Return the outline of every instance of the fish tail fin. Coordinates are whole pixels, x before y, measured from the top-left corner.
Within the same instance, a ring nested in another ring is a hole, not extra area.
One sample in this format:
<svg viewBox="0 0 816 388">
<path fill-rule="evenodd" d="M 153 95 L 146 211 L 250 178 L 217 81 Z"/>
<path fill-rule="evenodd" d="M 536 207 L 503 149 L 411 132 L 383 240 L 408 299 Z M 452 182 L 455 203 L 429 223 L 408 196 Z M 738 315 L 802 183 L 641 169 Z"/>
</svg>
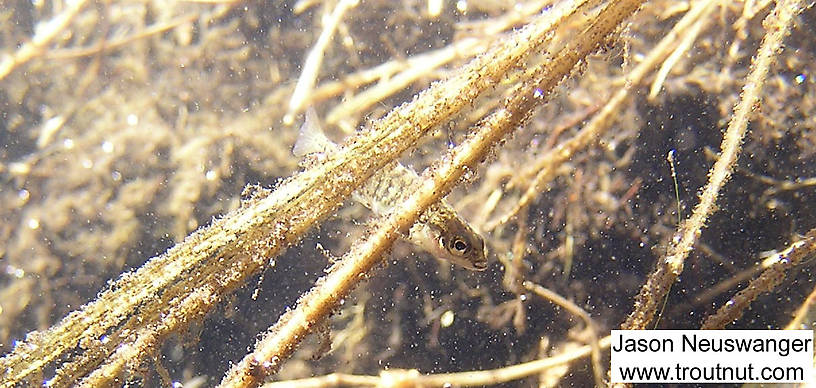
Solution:
<svg viewBox="0 0 816 388">
<path fill-rule="evenodd" d="M 300 129 L 298 137 L 294 145 L 293 150 L 294 155 L 300 157 L 313 153 L 330 151 L 333 147 L 333 143 L 325 135 L 321 129 L 317 115 L 313 107 L 309 107 L 305 113 L 305 119 Z"/>
</svg>

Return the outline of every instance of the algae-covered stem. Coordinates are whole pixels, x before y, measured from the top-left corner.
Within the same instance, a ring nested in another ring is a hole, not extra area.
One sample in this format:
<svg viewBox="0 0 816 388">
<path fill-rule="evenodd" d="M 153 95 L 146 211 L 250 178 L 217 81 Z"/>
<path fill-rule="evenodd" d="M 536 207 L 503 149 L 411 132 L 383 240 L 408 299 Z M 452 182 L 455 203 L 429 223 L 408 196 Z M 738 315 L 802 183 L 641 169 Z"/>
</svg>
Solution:
<svg viewBox="0 0 816 388">
<path fill-rule="evenodd" d="M 414 224 L 422 212 L 449 191 L 467 169 L 471 168 L 485 157 L 489 150 L 512 131 L 525 123 L 532 110 L 542 99 L 537 96 L 545 96 L 581 61 L 642 4 L 639 0 L 612 1 L 603 8 L 593 22 L 554 56 L 535 71 L 529 81 L 517 87 L 501 108 L 481 123 L 478 129 L 463 143 L 451 151 L 449 156 L 425 173 L 423 183 L 400 207 L 376 224 L 376 228 L 366 239 L 356 242 L 347 254 L 306 294 L 301 297 L 296 308 L 286 313 L 257 343 L 254 350 L 228 372 L 220 387 L 257 387 L 269 375 L 277 371 L 282 361 L 292 354 L 299 343 L 315 326 L 329 315 L 369 271 L 381 261 L 383 255 L 400 233 Z"/>
<path fill-rule="evenodd" d="M 504 224 L 521 212 L 535 199 L 539 196 L 545 186 L 555 178 L 557 169 L 571 158 L 575 153 L 587 148 L 593 141 L 598 141 L 612 125 L 624 102 L 632 98 L 631 95 L 637 86 L 641 84 L 649 73 L 671 53 L 674 45 L 690 27 L 703 18 L 719 0 L 705 0 L 695 3 L 689 11 L 655 47 L 630 72 L 627 76 L 623 86 L 612 95 L 594 117 L 590 118 L 586 125 L 574 136 L 539 157 L 536 162 L 514 178 L 518 182 L 532 180 L 512 209 L 505 214 L 489 222 L 482 229 L 486 231 L 491 231 L 499 225 Z M 510 185 L 514 184 L 512 180 Z"/>
<path fill-rule="evenodd" d="M 663 301 L 671 286 L 683 270 L 685 261 L 699 237 L 706 221 L 715 210 L 715 204 L 720 190 L 730 178 L 733 169 L 736 163 L 751 115 L 757 110 L 761 101 L 761 91 L 770 68 L 779 51 L 796 15 L 803 10 L 805 1 L 800 0 L 782 0 L 777 3 L 774 9 L 763 22 L 766 34 L 752 62 L 751 69 L 721 144 L 721 154 L 709 171 L 709 179 L 691 216 L 683 222 L 663 257 L 659 259 L 656 270 L 652 273 L 636 298 L 635 308 L 621 327 L 625 330 L 645 329 L 654 318 L 659 304 Z"/>
<path fill-rule="evenodd" d="M 763 293 L 770 292 L 784 281 L 787 271 L 801 264 L 816 253 L 816 227 L 806 233 L 804 238 L 791 244 L 785 249 L 778 252 L 768 259 L 773 262 L 761 275 L 751 281 L 745 288 L 741 290 L 718 309 L 716 313 L 708 316 L 701 326 L 701 330 L 722 330 L 728 324 L 738 319 L 756 298 Z"/>
<path fill-rule="evenodd" d="M 435 85 L 391 113 L 322 164 L 286 180 L 267 196 L 249 201 L 245 205 L 195 232 L 164 254 L 149 260 L 135 272 L 124 274 L 94 300 L 64 318 L 51 328 L 21 341 L 13 351 L 0 360 L 0 369 L 5 372 L 0 379 L 0 387 L 18 386 L 32 379 L 48 364 L 57 362 L 56 375 L 50 382 L 55 386 L 68 386 L 85 376 L 79 386 L 107 386 L 129 365 L 137 365 L 140 359 L 155 352 L 166 337 L 186 328 L 216 306 L 223 296 L 241 286 L 287 246 L 291 245 L 340 205 L 351 193 L 376 171 L 410 147 L 431 128 L 467 106 L 485 90 L 498 84 L 505 74 L 542 45 L 553 26 L 575 11 L 585 1 L 579 0 L 558 6 L 465 67 L 452 79 Z M 81 342 L 86 351 L 68 364 L 58 362 Z"/>
<path fill-rule="evenodd" d="M 65 30 L 70 23 L 79 13 L 88 1 L 86 0 L 78 0 L 69 3 L 64 11 L 46 23 L 42 23 L 42 28 L 37 28 L 36 33 L 29 42 L 23 44 L 12 54 L 0 58 L 0 80 L 2 80 L 18 67 L 39 55 L 43 52 L 45 47 L 61 33 Z"/>
</svg>

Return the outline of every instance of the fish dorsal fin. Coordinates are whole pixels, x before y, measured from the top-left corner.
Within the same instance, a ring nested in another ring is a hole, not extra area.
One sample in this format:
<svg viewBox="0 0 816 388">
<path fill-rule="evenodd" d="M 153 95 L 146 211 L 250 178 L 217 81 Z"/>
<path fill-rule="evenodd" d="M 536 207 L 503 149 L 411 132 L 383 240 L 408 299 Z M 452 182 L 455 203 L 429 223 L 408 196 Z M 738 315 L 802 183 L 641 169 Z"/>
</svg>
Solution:
<svg viewBox="0 0 816 388">
<path fill-rule="evenodd" d="M 312 107 L 309 107 L 305 113 L 305 119 L 300 129 L 298 137 L 293 148 L 293 154 L 299 157 L 318 152 L 323 152 L 332 151 L 336 146 L 325 135 L 320 127 L 319 120 L 315 111 Z"/>
</svg>

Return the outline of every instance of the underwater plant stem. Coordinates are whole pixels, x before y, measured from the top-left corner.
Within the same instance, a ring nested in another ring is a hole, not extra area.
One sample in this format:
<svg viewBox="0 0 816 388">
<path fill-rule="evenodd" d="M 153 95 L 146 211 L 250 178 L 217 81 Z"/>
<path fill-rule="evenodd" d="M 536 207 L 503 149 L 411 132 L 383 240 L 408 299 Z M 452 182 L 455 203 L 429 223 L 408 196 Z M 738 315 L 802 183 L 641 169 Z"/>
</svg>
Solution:
<svg viewBox="0 0 816 388">
<path fill-rule="evenodd" d="M 306 105 L 316 82 L 319 70 L 326 50 L 333 37 L 336 30 L 346 12 L 359 4 L 359 0 L 340 0 L 330 14 L 324 16 L 324 24 L 323 29 L 319 36 L 317 41 L 305 60 L 301 74 L 297 82 L 288 106 L 289 110 L 283 119 L 285 124 L 291 124 L 294 120 L 294 115 Z"/>
<path fill-rule="evenodd" d="M 789 32 L 793 19 L 804 8 L 804 0 L 780 0 L 763 22 L 766 33 L 754 59 L 739 101 L 736 106 L 721 145 L 721 154 L 709 172 L 709 180 L 702 192 L 699 203 L 695 207 L 691 216 L 681 224 L 678 231 L 668 247 L 666 255 L 658 261 L 656 270 L 650 275 L 636 299 L 634 310 L 623 324 L 622 329 L 645 329 L 653 319 L 659 305 L 678 276 L 682 273 L 685 260 L 699 237 L 706 221 L 715 209 L 715 204 L 720 190 L 728 180 L 736 163 L 751 115 L 760 108 L 761 91 L 770 68 L 782 47 L 783 40 Z"/>
<path fill-rule="evenodd" d="M 532 167 L 524 171 L 518 178 L 511 181 L 510 185 L 515 185 L 519 182 L 533 180 L 512 209 L 503 215 L 490 221 L 484 226 L 485 230 L 490 231 L 506 223 L 530 204 L 534 199 L 538 197 L 544 188 L 555 176 L 560 166 L 567 161 L 576 153 L 584 149 L 590 144 L 603 136 L 606 130 L 612 127 L 623 103 L 629 99 L 631 93 L 645 78 L 653 69 L 671 53 L 671 49 L 682 36 L 685 31 L 698 20 L 712 11 L 712 6 L 720 0 L 702 0 L 694 5 L 672 29 L 626 77 L 623 87 L 618 90 L 576 135 L 547 152 L 537 159 Z"/>
<path fill-rule="evenodd" d="M 571 301 L 553 291 L 526 280 L 523 285 L 526 289 L 558 305 L 584 321 L 586 328 L 590 334 L 591 360 L 596 387 L 601 387 L 605 385 L 603 376 L 606 369 L 602 367 L 601 357 L 601 347 L 599 343 L 598 332 L 598 326 L 588 313 L 583 309 Z"/>
<path fill-rule="evenodd" d="M 350 249 L 311 290 L 300 298 L 296 308 L 284 314 L 257 343 L 254 350 L 231 368 L 221 382 L 220 387 L 257 387 L 271 374 L 276 373 L 283 361 L 290 356 L 305 336 L 331 313 L 360 281 L 368 276 L 371 269 L 383 262 L 383 256 L 400 233 L 408 230 L 425 210 L 449 191 L 465 173 L 486 157 L 487 152 L 513 131 L 525 124 L 531 112 L 577 64 L 593 51 L 629 17 L 641 6 L 641 0 L 619 0 L 610 2 L 599 13 L 589 26 L 532 74 L 531 79 L 515 88 L 514 93 L 504 101 L 503 106 L 479 124 L 475 131 L 462 144 L 451 150 L 447 157 L 426 172 L 420 185 L 408 198 L 389 215 L 376 221 L 368 237 L 355 243 Z"/>
<path fill-rule="evenodd" d="M 529 376 L 559 365 L 564 365 L 574 360 L 590 355 L 592 351 L 591 345 L 586 345 L 556 356 L 532 361 L 503 368 L 491 370 L 428 375 L 417 378 L 418 386 L 442 386 L 450 382 L 455 382 L 455 386 L 482 386 L 506 382 Z M 608 336 L 598 340 L 598 346 L 602 349 L 609 348 L 612 338 Z"/>
<path fill-rule="evenodd" d="M 502 17 L 487 24 L 487 30 L 481 38 L 467 37 L 457 40 L 442 48 L 426 52 L 404 59 L 393 60 L 389 62 L 368 70 L 362 73 L 376 74 L 376 79 L 369 76 L 363 78 L 369 80 L 378 79 L 379 81 L 361 92 L 347 97 L 327 112 L 325 123 L 329 125 L 335 125 L 349 117 L 364 112 L 375 104 L 383 102 L 385 98 L 403 91 L 419 79 L 423 77 L 434 77 L 433 73 L 442 66 L 458 58 L 468 58 L 481 51 L 493 40 L 500 39 L 502 35 L 496 35 L 538 12 L 545 6 L 546 2 L 530 2 L 523 6 L 509 17 Z M 354 78 L 360 78 L 360 73 L 345 80 L 330 82 L 326 86 L 330 89 L 333 84 L 341 84 L 347 87 L 355 85 Z M 316 98 L 326 98 L 322 84 L 312 95 Z M 567 4 L 568 8 L 578 8 L 588 0 L 577 0 Z"/>
<path fill-rule="evenodd" d="M 465 38 L 439 50 L 433 52 L 420 54 L 406 61 L 406 68 L 393 75 L 382 80 L 364 91 L 345 100 L 331 109 L 327 115 L 325 120 L 328 125 L 337 124 L 342 119 L 356 112 L 362 112 L 379 102 L 383 101 L 387 97 L 404 89 L 421 77 L 426 76 L 435 69 L 449 62 L 465 53 L 471 53 L 484 47 L 484 42 L 474 38 Z"/>
<path fill-rule="evenodd" d="M 800 264 L 806 259 L 816 254 L 816 228 L 809 230 L 804 239 L 791 244 L 782 251 L 775 254 L 772 259 L 774 263 L 759 276 L 753 280 L 713 314 L 706 318 L 700 329 L 715 330 L 722 329 L 728 324 L 739 318 L 747 307 L 760 295 L 765 292 L 770 292 L 785 279 L 785 275 L 788 270 Z"/>
<path fill-rule="evenodd" d="M 141 39 L 160 34 L 191 22 L 201 16 L 197 14 L 187 14 L 189 15 L 180 16 L 165 22 L 158 22 L 142 30 L 120 38 L 103 41 L 87 47 L 73 48 L 66 48 L 49 50 L 44 56 L 47 59 L 58 59 L 62 60 L 94 55 L 104 51 L 110 51 L 127 45 Z"/>
<path fill-rule="evenodd" d="M 0 80 L 2 80 L 12 72 L 16 68 L 41 54 L 45 47 L 65 29 L 78 14 L 81 9 L 83 9 L 88 0 L 77 0 L 67 2 L 68 4 L 64 11 L 37 29 L 31 40 L 20 47 L 11 55 L 6 55 L 0 59 Z"/>
<path fill-rule="evenodd" d="M 784 330 L 795 330 L 810 327 L 811 322 L 816 321 L 816 285 L 797 310 L 790 322 L 785 326 Z"/>
<path fill-rule="evenodd" d="M 379 376 L 352 375 L 337 373 L 321 376 L 295 380 L 265 383 L 261 388 L 311 388 L 334 387 L 340 385 L 344 385 L 360 387 L 370 386 L 375 387 L 433 387 L 449 385 L 458 387 L 475 386 L 486 386 L 504 383 L 528 377 L 555 367 L 563 366 L 592 354 L 591 345 L 586 345 L 573 349 L 567 350 L 558 355 L 491 370 L 474 371 L 423 375 L 416 370 L 409 370 L 391 369 L 387 371 L 382 371 Z M 607 349 L 611 343 L 611 337 L 607 336 L 598 341 L 598 348 Z"/>
<path fill-rule="evenodd" d="M 381 167 L 394 160 L 434 126 L 470 104 L 484 91 L 497 85 L 509 70 L 548 40 L 548 34 L 557 23 L 571 13 L 573 9 L 567 13 L 550 12 L 494 47 L 491 51 L 469 63 L 448 81 L 435 84 L 373 125 L 371 130 L 361 132 L 323 164 L 317 165 L 282 182 L 272 192 L 247 201 L 238 209 L 196 231 L 164 254 L 149 260 L 136 271 L 124 274 L 94 300 L 64 318 L 47 331 L 31 334 L 0 360 L 0 369 L 6 372 L 0 379 L 0 387 L 14 386 L 32 377 L 47 364 L 59 359 L 81 343 L 85 351 L 74 362 L 58 364 L 55 378 L 67 386 L 90 370 L 101 369 L 87 385 L 102 385 L 119 375 L 123 369 L 154 351 L 164 338 L 187 327 L 213 308 L 223 296 L 239 287 L 329 214 Z M 208 290 L 205 296 L 194 290 Z"/>
<path fill-rule="evenodd" d="M 691 49 L 693 44 L 696 40 L 705 25 L 707 24 L 705 19 L 699 19 L 686 30 L 684 35 L 679 44 L 663 63 L 657 73 L 650 89 L 649 95 L 646 97 L 650 101 L 654 101 L 662 88 L 671 71 L 677 64 L 687 53 Z"/>
</svg>

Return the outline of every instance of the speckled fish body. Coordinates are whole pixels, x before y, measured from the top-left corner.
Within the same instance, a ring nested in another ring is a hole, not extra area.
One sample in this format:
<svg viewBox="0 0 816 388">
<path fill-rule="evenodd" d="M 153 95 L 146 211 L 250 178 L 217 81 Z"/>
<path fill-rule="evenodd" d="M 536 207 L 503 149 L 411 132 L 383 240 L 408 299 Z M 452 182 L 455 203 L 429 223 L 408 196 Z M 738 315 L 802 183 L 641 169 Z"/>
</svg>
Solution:
<svg viewBox="0 0 816 388">
<path fill-rule="evenodd" d="M 427 251 L 440 259 L 447 260 L 469 269 L 480 271 L 487 268 L 486 252 L 483 238 L 455 212 L 446 201 L 441 200 L 429 207 L 419 220 L 410 230 L 409 241 Z M 353 198 L 379 215 L 385 214 L 404 200 L 405 193 L 421 180 L 418 174 L 411 169 L 397 162 L 391 162 L 376 173 L 360 188 L 353 194 Z M 297 157 L 320 152 L 331 153 L 337 149 L 337 145 L 326 138 L 319 126 L 316 114 L 310 108 L 306 113 L 306 118 L 301 128 L 299 137 L 293 151 Z"/>
</svg>

